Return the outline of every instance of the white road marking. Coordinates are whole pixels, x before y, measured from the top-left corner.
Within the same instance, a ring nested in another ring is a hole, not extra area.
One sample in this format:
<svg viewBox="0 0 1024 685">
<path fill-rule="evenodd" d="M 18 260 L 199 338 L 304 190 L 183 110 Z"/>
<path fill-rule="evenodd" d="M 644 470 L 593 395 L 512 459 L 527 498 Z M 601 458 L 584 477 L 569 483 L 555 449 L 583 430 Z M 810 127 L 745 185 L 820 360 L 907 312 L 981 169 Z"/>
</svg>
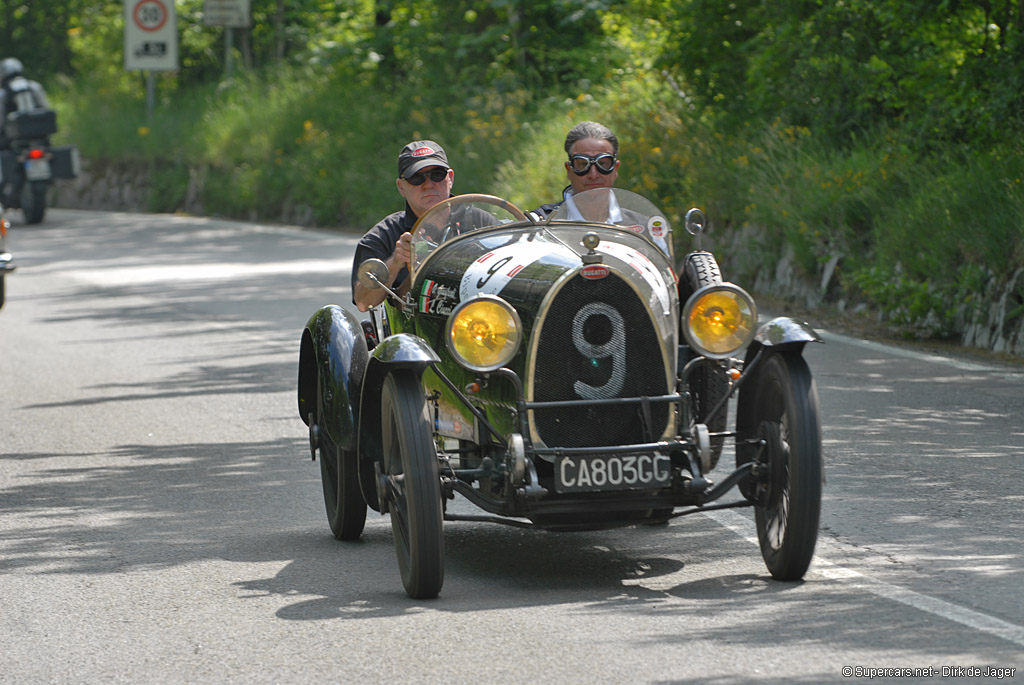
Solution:
<svg viewBox="0 0 1024 685">
<path fill-rule="evenodd" d="M 831 340 L 868 350 L 900 357 L 940 364 L 960 370 L 971 371 L 1003 372 L 1008 376 L 1022 376 L 1023 374 L 992 364 L 988 364 L 957 359 L 940 355 L 852 337 L 823 330 L 818 330 L 819 335 L 827 342 Z"/>
<path fill-rule="evenodd" d="M 811 572 L 830 580 L 835 580 L 887 599 L 895 601 L 980 631 L 985 632 L 1024 647 L 1024 628 L 995 617 L 875 579 L 857 571 L 846 568 L 815 555 Z M 726 510 L 703 512 L 706 516 L 755 545 L 760 545 L 755 535 L 751 536 L 752 522 L 735 512 Z"/>
</svg>

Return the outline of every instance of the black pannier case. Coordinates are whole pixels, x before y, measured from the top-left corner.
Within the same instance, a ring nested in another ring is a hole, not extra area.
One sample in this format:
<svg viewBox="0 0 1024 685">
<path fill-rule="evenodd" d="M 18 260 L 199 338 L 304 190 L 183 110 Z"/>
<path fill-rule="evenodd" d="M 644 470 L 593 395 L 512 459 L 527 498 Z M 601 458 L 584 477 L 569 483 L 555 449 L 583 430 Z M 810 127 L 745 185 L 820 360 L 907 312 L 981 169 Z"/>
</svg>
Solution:
<svg viewBox="0 0 1024 685">
<path fill-rule="evenodd" d="M 54 178 L 65 179 L 75 178 L 79 175 L 80 169 L 80 158 L 77 146 L 73 145 L 66 145 L 51 148 L 51 172 Z"/>
<path fill-rule="evenodd" d="M 15 153 L 9 150 L 0 151 L 0 184 L 8 183 L 13 181 L 15 177 L 17 161 Z"/>
<path fill-rule="evenodd" d="M 15 112 L 8 115 L 5 130 L 6 137 L 13 140 L 34 139 L 43 138 L 57 132 L 56 113 L 53 109 L 36 110 Z"/>
</svg>

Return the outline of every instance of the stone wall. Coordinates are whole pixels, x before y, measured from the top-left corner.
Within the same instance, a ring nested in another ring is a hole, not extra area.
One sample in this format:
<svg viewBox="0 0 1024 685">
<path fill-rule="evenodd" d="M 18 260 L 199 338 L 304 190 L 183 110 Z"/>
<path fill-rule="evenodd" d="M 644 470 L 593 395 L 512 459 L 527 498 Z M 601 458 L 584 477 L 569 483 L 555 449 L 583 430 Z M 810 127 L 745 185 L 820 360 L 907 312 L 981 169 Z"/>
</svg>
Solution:
<svg viewBox="0 0 1024 685">
<path fill-rule="evenodd" d="M 112 211 L 146 211 L 148 206 L 149 188 L 149 174 L 145 168 L 134 164 L 106 163 L 101 166 L 91 165 L 83 159 L 82 170 L 78 178 L 67 180 L 59 180 L 51 186 L 49 200 L 52 206 L 76 209 L 88 209 Z"/>
</svg>

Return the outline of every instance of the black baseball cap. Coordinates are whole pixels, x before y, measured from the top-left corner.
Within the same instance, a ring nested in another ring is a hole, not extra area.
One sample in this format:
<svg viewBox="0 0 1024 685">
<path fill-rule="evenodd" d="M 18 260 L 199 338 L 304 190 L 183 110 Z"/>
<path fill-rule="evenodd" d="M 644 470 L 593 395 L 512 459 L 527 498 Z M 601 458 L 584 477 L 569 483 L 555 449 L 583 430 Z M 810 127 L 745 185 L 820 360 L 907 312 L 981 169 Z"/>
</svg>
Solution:
<svg viewBox="0 0 1024 685">
<path fill-rule="evenodd" d="M 407 178 L 413 175 L 421 169 L 430 166 L 441 166 L 447 169 L 450 168 L 444 149 L 434 141 L 426 140 L 409 142 L 401 151 L 398 158 L 398 172 L 400 177 Z"/>
</svg>

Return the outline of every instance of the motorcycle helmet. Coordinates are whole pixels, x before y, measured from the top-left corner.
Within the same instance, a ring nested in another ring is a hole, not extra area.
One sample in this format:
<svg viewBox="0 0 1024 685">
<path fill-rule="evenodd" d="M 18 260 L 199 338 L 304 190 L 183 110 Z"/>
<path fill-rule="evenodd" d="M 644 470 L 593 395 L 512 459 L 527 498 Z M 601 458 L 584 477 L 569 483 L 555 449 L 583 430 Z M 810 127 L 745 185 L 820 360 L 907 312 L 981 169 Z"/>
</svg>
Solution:
<svg viewBox="0 0 1024 685">
<path fill-rule="evenodd" d="M 0 84 L 15 76 L 22 74 L 23 70 L 23 66 L 20 60 L 13 58 L 7 58 L 0 62 Z"/>
</svg>

